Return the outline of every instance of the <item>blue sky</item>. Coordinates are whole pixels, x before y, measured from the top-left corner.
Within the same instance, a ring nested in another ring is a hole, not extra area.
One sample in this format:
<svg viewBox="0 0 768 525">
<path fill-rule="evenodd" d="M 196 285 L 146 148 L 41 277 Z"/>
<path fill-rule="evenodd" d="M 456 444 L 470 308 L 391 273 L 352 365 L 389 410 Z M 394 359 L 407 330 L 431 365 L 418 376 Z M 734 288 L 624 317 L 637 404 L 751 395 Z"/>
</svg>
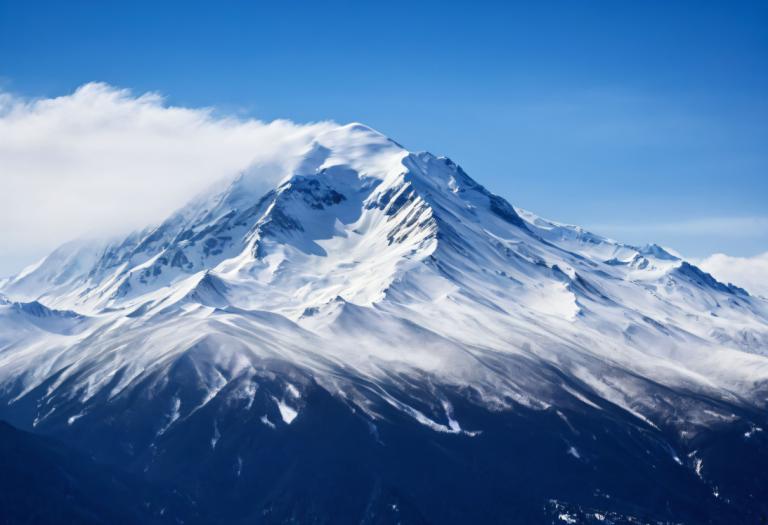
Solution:
<svg viewBox="0 0 768 525">
<path fill-rule="evenodd" d="M 263 119 L 362 121 L 409 147 L 450 156 L 481 182 L 517 205 L 554 220 L 580 224 L 629 243 L 660 242 L 695 258 L 719 251 L 748 257 L 768 249 L 768 2 L 649 1 L 475 2 L 45 2 L 0 2 L 0 89 L 24 97 L 64 96 L 86 82 L 99 81 L 138 92 L 158 91 L 171 103 L 189 107 L 214 106 L 219 112 Z"/>
</svg>

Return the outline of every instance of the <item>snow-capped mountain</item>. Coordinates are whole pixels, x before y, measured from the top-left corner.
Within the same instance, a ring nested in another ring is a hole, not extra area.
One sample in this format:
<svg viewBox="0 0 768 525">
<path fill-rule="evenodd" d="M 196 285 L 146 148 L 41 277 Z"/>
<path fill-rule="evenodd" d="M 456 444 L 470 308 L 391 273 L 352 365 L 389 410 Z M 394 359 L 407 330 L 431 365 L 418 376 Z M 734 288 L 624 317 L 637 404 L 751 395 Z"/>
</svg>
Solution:
<svg viewBox="0 0 768 525">
<path fill-rule="evenodd" d="M 0 419 L 76 444 L 99 459 L 154 480 L 177 484 L 207 522 L 511 522 L 659 520 L 692 523 L 752 519 L 768 511 L 767 445 L 762 433 L 768 396 L 768 302 L 738 287 L 723 283 L 659 246 L 634 247 L 544 219 L 511 205 L 473 180 L 450 159 L 410 151 L 366 126 L 355 124 L 322 131 L 276 187 L 263 194 L 260 182 L 247 172 L 214 187 L 158 225 L 117 240 L 72 242 L 2 284 L 0 307 Z M 727 467 L 735 461 L 751 464 L 737 475 Z M 444 474 L 445 480 L 425 482 L 424 471 Z"/>
</svg>

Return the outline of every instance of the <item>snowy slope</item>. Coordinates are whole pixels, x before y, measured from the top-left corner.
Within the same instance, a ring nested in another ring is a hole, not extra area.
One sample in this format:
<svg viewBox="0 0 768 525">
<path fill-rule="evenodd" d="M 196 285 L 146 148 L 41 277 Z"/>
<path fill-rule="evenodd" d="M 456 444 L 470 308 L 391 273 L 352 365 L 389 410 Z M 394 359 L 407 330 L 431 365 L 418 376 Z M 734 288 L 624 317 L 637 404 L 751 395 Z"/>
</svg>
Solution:
<svg viewBox="0 0 768 525">
<path fill-rule="evenodd" d="M 736 411 L 764 411 L 768 389 L 768 302 L 716 279 L 658 246 L 633 247 L 517 209 L 479 184 L 449 159 L 409 151 L 366 126 L 353 124 L 322 132 L 276 187 L 262 195 L 257 182 L 244 173 L 203 195 L 159 225 L 118 240 L 70 243 L 3 284 L 1 291 L 7 298 L 0 306 L 0 394 L 6 415 L 18 423 L 61 433 L 103 424 L 105 407 L 131 401 L 131 413 L 141 413 L 141 432 L 123 446 L 143 450 L 217 401 L 228 406 L 265 406 L 259 420 L 266 430 L 301 421 L 313 383 L 373 424 L 397 413 L 433 432 L 476 438 L 488 429 L 465 422 L 454 408 L 457 399 L 492 412 L 551 411 L 566 405 L 600 410 L 603 402 L 619 408 L 640 424 L 669 432 L 690 443 L 705 429 L 739 420 Z M 134 416 L 110 414 L 116 428 Z M 217 426 L 209 434 L 213 450 L 222 434 Z"/>
<path fill-rule="evenodd" d="M 2 289 L 7 296 L 82 313 L 100 334 L 97 353 L 86 335 L 64 333 L 29 320 L 5 320 L 4 341 L 22 326 L 32 325 L 41 333 L 29 342 L 4 351 L 2 373 L 8 382 L 10 370 L 35 369 L 23 388 L 29 390 L 47 378 L 38 372 L 73 362 L 96 362 L 82 388 L 90 392 L 96 377 L 113 375 L 124 366 L 143 371 L 161 355 L 183 354 L 201 338 L 225 338 L 251 348 L 262 316 L 280 319 L 281 358 L 315 367 L 328 358 L 365 376 L 387 374 L 394 368 L 430 373 L 453 384 L 486 385 L 494 402 L 505 406 L 510 399 L 541 407 L 549 403 L 545 393 L 530 392 L 523 378 L 470 363 L 477 354 L 521 354 L 566 368 L 600 394 L 624 406 L 631 395 L 620 382 L 606 381 L 589 365 L 595 361 L 670 384 L 748 400 L 768 376 L 766 303 L 733 286 L 726 286 L 655 245 L 639 249 L 596 236 L 577 227 L 555 224 L 513 207 L 475 182 L 450 160 L 426 154 L 413 154 L 368 128 L 355 123 L 320 135 L 294 171 L 266 195 L 253 195 L 246 175 L 235 178 L 223 191 L 201 197 L 160 225 L 114 243 L 69 244 L 12 279 Z M 160 336 L 187 324 L 200 327 L 186 337 Z M 404 350 L 401 340 L 424 339 L 424 348 Z M 371 351 L 362 355 L 358 350 L 361 338 L 369 339 Z M 653 417 L 653 407 L 636 397 L 647 417 Z M 70 362 L 48 348 L 66 347 Z M 261 346 L 249 350 L 256 355 L 271 355 Z M 137 336 L 143 344 L 127 344 Z"/>
</svg>

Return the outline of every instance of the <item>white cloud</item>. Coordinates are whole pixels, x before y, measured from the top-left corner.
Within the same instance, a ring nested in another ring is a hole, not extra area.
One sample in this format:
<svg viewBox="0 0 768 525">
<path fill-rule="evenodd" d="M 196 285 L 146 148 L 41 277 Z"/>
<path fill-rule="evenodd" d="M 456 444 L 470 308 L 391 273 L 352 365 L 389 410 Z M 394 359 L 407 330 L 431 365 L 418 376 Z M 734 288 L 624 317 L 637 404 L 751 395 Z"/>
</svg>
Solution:
<svg viewBox="0 0 768 525">
<path fill-rule="evenodd" d="M 698 264 L 703 270 L 709 273 L 722 282 L 729 282 L 746 289 L 750 293 L 768 298 L 768 252 L 750 258 L 729 256 L 721 253 L 711 255 Z"/>
<path fill-rule="evenodd" d="M 79 88 L 73 94 L 49 99 L 26 100 L 0 92 L 0 275 L 14 271 L 34 257 L 42 256 L 64 240 L 83 235 L 109 233 L 142 227 L 159 221 L 214 181 L 247 168 L 261 174 L 268 185 L 281 175 L 283 159 L 304 150 L 317 132 L 329 123 L 302 126 L 286 121 L 263 122 L 216 116 L 211 110 L 169 107 L 158 94 L 132 95 L 129 91 L 91 82 Z"/>
</svg>

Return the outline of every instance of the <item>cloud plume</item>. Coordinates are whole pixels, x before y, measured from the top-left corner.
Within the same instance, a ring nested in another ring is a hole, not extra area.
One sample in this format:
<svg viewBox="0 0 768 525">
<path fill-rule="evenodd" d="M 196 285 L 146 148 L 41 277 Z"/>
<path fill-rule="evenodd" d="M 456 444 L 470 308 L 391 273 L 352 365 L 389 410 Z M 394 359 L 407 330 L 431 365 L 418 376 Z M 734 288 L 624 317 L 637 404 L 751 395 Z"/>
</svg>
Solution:
<svg viewBox="0 0 768 525">
<path fill-rule="evenodd" d="M 5 93 L 0 94 L 0 276 L 12 272 L 66 240 L 78 236 L 117 233 L 159 222 L 173 210 L 217 180 L 246 169 L 260 171 L 267 186 L 280 176 L 280 163 L 306 149 L 314 136 L 331 124 L 298 125 L 288 121 L 263 122 L 216 115 L 212 110 L 168 106 L 160 95 L 152 93 L 139 95 L 101 83 L 88 83 L 69 95 L 53 98 L 28 100 Z"/>
<path fill-rule="evenodd" d="M 711 255 L 699 263 L 700 267 L 723 282 L 730 282 L 744 288 L 752 294 L 768 298 L 768 252 L 752 257 L 734 257 L 720 253 Z"/>
</svg>

